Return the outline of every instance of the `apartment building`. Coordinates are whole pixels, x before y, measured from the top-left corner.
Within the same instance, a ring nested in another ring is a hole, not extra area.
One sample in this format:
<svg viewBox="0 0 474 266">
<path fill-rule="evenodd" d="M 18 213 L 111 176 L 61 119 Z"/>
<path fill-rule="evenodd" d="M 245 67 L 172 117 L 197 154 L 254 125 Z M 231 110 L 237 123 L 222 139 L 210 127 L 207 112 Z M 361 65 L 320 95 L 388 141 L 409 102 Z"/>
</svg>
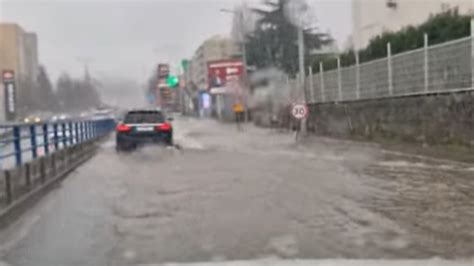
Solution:
<svg viewBox="0 0 474 266">
<path fill-rule="evenodd" d="M 25 84 L 32 84 L 35 82 L 38 72 L 38 44 L 37 35 L 34 33 L 27 32 L 20 26 L 14 23 L 0 23 L 0 73 L 4 70 L 14 70 L 16 81 L 16 96 L 17 102 L 20 95 L 28 95 L 28 89 L 31 89 L 31 85 L 27 87 Z M 0 121 L 5 120 L 4 111 L 4 90 L 0 88 Z"/>
<path fill-rule="evenodd" d="M 233 41 L 229 38 L 224 37 L 220 36 L 215 36 L 203 42 L 196 51 L 191 61 L 189 70 L 190 74 L 191 82 L 200 90 L 205 90 L 208 86 L 208 82 L 207 63 L 211 61 L 234 58 L 239 56 L 240 50 L 239 45 Z"/>
<path fill-rule="evenodd" d="M 37 35 L 34 33 L 25 32 L 19 25 L 12 23 L 0 23 L 0 69 L 10 69 L 15 71 L 17 78 L 28 79 L 34 80 L 37 74 L 38 68 L 38 46 Z"/>
</svg>

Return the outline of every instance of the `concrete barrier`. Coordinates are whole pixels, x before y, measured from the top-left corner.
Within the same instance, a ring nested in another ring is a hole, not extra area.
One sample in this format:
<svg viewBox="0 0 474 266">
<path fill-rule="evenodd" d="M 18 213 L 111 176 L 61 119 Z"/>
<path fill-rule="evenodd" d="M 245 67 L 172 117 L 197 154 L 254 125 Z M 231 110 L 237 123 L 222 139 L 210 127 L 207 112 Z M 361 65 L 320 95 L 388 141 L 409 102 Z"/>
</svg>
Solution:
<svg viewBox="0 0 474 266">
<path fill-rule="evenodd" d="M 315 104 L 310 105 L 309 128 L 317 134 L 322 135 L 340 137 L 355 137 L 369 139 L 395 139 L 406 142 L 441 145 L 452 144 L 474 147 L 474 92 L 461 92 L 456 93 L 417 96 L 337 103 Z"/>
</svg>

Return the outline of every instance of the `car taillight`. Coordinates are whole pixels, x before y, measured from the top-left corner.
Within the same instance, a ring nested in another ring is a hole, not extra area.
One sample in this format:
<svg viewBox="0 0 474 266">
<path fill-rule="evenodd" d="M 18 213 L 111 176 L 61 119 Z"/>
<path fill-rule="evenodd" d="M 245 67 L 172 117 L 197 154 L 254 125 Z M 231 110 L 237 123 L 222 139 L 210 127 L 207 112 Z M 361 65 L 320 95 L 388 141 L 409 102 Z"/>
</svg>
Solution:
<svg viewBox="0 0 474 266">
<path fill-rule="evenodd" d="M 116 128 L 117 132 L 127 132 L 131 130 L 132 129 L 128 126 L 124 124 L 119 124 Z"/>
<path fill-rule="evenodd" d="M 158 126 L 157 127 L 158 130 L 161 131 L 170 131 L 172 127 L 171 126 L 169 123 L 164 123 Z"/>
</svg>

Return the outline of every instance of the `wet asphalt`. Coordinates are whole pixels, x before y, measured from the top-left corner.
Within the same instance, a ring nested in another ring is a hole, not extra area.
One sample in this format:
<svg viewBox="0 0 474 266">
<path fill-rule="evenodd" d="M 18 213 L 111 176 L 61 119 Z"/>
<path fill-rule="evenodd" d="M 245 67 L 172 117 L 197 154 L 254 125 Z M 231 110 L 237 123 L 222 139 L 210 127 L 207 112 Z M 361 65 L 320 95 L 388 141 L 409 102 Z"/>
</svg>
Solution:
<svg viewBox="0 0 474 266">
<path fill-rule="evenodd" d="M 290 133 L 247 126 L 240 132 L 235 126 L 208 120 L 181 118 L 175 122 L 175 138 L 178 148 L 146 147 L 131 153 L 116 153 L 113 138 L 103 143 L 97 155 L 73 173 L 56 189 L 49 194 L 15 224 L 0 233 L 0 260 L 6 265 L 35 266 L 137 265 L 179 262 L 242 260 L 267 258 L 304 259 L 347 258 L 361 259 L 440 258 L 474 258 L 474 165 L 435 159 L 384 150 L 376 145 L 312 137 L 297 144 Z"/>
</svg>

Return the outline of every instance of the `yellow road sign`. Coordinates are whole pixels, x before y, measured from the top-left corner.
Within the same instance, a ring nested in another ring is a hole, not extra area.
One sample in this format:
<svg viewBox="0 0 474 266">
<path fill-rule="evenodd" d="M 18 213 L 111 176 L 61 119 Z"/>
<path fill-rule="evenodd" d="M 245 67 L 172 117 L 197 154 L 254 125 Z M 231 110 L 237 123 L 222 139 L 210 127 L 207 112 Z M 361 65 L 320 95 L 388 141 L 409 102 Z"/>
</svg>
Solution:
<svg viewBox="0 0 474 266">
<path fill-rule="evenodd" d="M 235 113 L 239 113 L 244 112 L 244 108 L 242 104 L 238 103 L 236 103 L 235 105 L 234 103 L 233 109 Z"/>
</svg>

